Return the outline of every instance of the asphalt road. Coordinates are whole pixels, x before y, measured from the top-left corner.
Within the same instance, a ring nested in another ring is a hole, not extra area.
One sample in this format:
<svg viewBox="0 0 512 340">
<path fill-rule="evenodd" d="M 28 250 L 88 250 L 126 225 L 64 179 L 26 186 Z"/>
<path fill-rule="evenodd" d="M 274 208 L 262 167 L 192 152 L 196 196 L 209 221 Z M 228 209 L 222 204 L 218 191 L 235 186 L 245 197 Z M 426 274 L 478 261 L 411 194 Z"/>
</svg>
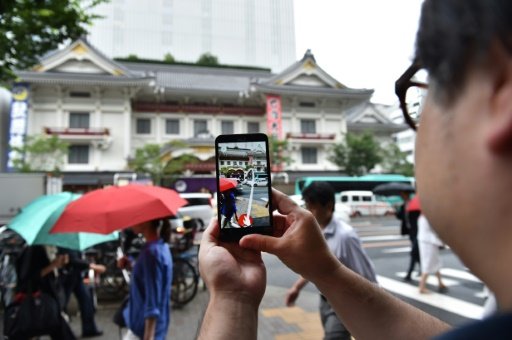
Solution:
<svg viewBox="0 0 512 340">
<path fill-rule="evenodd" d="M 441 271 L 445 283 L 449 288 L 448 292 L 441 294 L 437 292 L 437 282 L 432 275 L 428 281 L 429 294 L 419 294 L 417 286 L 419 277 L 413 275 L 413 282 L 404 282 L 402 279 L 409 264 L 409 238 L 400 235 L 399 221 L 392 217 L 383 217 L 381 218 L 358 218 L 352 219 L 352 223 L 359 235 L 366 251 L 373 263 L 381 286 L 398 297 L 452 325 L 460 325 L 480 316 L 485 299 L 483 292 L 483 284 L 467 270 L 458 258 L 448 249 L 442 250 L 443 269 Z M 265 254 L 264 259 L 267 269 L 267 277 L 268 285 L 289 288 L 299 276 L 286 267 L 273 255 Z M 304 289 L 310 292 L 317 292 L 316 286 L 309 284 Z"/>
</svg>

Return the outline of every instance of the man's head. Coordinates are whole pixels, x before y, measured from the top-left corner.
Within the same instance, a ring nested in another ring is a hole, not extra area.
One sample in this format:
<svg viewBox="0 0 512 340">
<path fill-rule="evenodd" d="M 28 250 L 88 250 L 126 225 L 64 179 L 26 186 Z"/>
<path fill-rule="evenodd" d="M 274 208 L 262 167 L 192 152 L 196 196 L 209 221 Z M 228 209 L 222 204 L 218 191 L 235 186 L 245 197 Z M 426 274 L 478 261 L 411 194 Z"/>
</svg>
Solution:
<svg viewBox="0 0 512 340">
<path fill-rule="evenodd" d="M 498 281 L 493 273 L 502 271 L 495 262 L 493 266 L 488 260 L 500 259 L 500 263 L 508 263 L 512 258 L 512 51 L 512 2 L 507 0 L 426 0 L 423 6 L 416 46 L 416 58 L 429 74 L 428 94 L 424 105 L 417 136 L 416 155 L 416 174 L 418 191 L 424 212 L 438 233 L 473 271 L 492 285 Z"/>
<path fill-rule="evenodd" d="M 306 207 L 315 217 L 322 228 L 326 226 L 331 221 L 335 206 L 335 193 L 331 186 L 325 182 L 313 182 L 302 191 L 302 196 L 305 203 Z"/>
</svg>

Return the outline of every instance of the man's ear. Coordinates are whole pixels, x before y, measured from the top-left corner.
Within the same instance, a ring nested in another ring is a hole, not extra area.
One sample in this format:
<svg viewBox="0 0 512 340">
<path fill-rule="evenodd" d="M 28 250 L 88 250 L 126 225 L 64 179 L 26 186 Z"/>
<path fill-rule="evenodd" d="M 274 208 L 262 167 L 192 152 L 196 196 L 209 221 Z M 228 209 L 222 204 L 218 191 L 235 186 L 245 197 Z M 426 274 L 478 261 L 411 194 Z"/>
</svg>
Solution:
<svg viewBox="0 0 512 340">
<path fill-rule="evenodd" d="M 495 84 L 491 98 L 491 108 L 490 122 L 487 131 L 487 144 L 492 153 L 499 154 L 508 154 L 512 152 L 512 59 L 508 55 L 499 61 L 502 66 L 495 78 Z"/>
</svg>

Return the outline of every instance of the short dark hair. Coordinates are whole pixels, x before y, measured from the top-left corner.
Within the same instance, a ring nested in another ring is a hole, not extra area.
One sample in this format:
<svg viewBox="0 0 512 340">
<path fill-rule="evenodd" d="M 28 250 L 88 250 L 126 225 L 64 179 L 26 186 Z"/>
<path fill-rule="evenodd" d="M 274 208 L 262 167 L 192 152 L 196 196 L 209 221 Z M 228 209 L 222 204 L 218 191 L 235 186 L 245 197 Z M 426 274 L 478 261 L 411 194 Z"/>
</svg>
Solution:
<svg viewBox="0 0 512 340">
<path fill-rule="evenodd" d="M 420 22 L 416 40 L 416 58 L 429 74 L 429 88 L 440 103 L 446 105 L 452 104 L 463 90 L 463 86 L 469 69 L 475 67 L 482 67 L 486 65 L 491 49 L 492 43 L 497 42 L 510 54 L 512 54 L 512 1 L 508 0 L 426 0 L 423 4 Z"/>
<path fill-rule="evenodd" d="M 319 204 L 325 207 L 331 203 L 332 203 L 334 208 L 335 194 L 333 188 L 326 182 L 317 182 L 313 182 L 304 189 L 303 188 L 302 195 L 303 199 L 308 203 Z"/>
</svg>

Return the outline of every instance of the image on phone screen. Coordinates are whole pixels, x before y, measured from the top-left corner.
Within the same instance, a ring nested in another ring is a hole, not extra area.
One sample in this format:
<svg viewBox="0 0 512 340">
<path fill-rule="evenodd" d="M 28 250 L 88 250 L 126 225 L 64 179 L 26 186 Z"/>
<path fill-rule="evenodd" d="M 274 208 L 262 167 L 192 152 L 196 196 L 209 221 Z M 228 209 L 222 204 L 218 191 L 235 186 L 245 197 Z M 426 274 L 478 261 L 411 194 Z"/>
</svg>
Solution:
<svg viewBox="0 0 512 340">
<path fill-rule="evenodd" d="M 236 228 L 263 227 L 271 226 L 269 202 L 270 186 L 270 174 L 268 160 L 268 145 L 265 140 L 255 141 L 219 142 L 217 146 L 218 178 L 219 195 L 218 206 L 219 222 L 222 229 Z"/>
</svg>

